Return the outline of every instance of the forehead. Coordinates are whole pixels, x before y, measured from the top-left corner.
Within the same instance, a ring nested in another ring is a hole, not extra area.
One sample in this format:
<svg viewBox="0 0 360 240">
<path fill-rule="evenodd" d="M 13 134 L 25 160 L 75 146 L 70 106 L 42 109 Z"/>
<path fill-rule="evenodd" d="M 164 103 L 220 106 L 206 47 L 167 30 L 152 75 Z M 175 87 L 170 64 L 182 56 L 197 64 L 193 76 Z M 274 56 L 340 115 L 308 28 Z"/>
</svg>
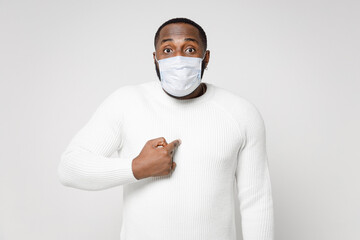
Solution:
<svg viewBox="0 0 360 240">
<path fill-rule="evenodd" d="M 159 36 L 159 41 L 157 42 L 161 42 L 162 39 L 173 38 L 171 39 L 180 38 L 192 38 L 197 39 L 199 43 L 201 42 L 200 37 L 199 30 L 195 27 L 189 24 L 183 23 L 173 23 L 167 25 L 161 29 Z"/>
</svg>

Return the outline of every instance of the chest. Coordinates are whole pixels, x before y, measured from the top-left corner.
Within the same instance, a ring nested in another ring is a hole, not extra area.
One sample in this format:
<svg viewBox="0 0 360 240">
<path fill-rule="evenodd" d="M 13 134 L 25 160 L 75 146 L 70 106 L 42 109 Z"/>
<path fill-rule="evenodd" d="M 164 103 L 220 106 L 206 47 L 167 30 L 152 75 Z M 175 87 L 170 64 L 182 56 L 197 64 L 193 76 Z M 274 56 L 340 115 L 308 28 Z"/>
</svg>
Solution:
<svg viewBox="0 0 360 240">
<path fill-rule="evenodd" d="M 236 123 L 232 117 L 220 109 L 213 106 L 203 106 L 200 108 L 175 110 L 170 108 L 153 108 L 150 106 L 138 112 L 135 108 L 124 115 L 123 122 L 121 128 L 122 141 L 120 155 L 128 157 L 136 157 L 140 152 L 145 144 L 148 140 L 160 137 L 164 137 L 168 143 L 177 139 L 181 139 L 182 143 L 175 152 L 174 159 L 178 166 L 189 171 L 206 167 L 207 171 L 212 171 L 215 173 L 233 173 L 236 163 L 236 159 L 238 151 L 243 141 L 242 136 L 237 127 Z"/>
</svg>

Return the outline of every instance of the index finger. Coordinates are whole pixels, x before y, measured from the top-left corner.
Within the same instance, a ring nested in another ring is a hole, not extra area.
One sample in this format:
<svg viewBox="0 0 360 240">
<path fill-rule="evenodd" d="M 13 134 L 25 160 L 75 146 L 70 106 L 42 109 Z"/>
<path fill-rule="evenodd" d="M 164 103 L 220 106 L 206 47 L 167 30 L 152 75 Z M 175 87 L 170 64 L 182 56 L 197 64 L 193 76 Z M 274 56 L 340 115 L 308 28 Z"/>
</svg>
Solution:
<svg viewBox="0 0 360 240">
<path fill-rule="evenodd" d="M 181 140 L 179 139 L 177 139 L 173 141 L 166 145 L 165 148 L 170 151 L 177 147 L 181 144 Z"/>
</svg>

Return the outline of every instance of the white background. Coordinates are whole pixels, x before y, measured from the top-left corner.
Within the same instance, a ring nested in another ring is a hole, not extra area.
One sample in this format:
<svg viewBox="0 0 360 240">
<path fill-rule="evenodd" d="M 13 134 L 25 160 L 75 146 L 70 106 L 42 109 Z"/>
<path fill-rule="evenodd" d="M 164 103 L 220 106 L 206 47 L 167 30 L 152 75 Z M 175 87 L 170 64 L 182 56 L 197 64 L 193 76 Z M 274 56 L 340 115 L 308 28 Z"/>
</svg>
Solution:
<svg viewBox="0 0 360 240">
<path fill-rule="evenodd" d="M 273 190 L 275 213 L 275 234 L 277 240 L 331 240 L 360 239 L 360 156 L 359 152 L 360 120 L 360 82 L 360 2 L 348 0 L 338 1 L 313 0 L 239 1 L 130 1 L 125 3 L 121 1 L 10 1 L 0 0 L 0 180 L 0 240 L 99 240 L 119 240 L 122 208 L 122 187 L 92 192 L 64 187 L 58 182 L 57 169 L 61 154 L 76 132 L 87 122 L 94 111 L 109 94 L 123 85 L 140 83 L 156 78 L 152 57 L 154 33 L 163 22 L 174 17 L 187 17 L 199 23 L 208 34 L 208 48 L 211 52 L 211 59 L 203 80 L 231 90 L 255 104 L 262 114 L 266 125 L 268 158 Z"/>
</svg>

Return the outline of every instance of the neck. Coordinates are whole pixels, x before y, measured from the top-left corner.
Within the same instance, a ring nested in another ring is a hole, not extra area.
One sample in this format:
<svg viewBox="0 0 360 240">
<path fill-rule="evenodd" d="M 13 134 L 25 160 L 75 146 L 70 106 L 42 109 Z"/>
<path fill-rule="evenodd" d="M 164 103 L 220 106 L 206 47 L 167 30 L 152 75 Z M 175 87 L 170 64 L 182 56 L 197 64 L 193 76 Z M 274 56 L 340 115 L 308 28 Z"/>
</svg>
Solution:
<svg viewBox="0 0 360 240">
<path fill-rule="evenodd" d="M 175 98 L 178 99 L 190 99 L 194 98 L 199 97 L 202 95 L 206 92 L 206 85 L 205 83 L 201 83 L 191 94 L 185 96 L 179 97 L 178 97 L 171 95 L 164 90 L 164 92 L 170 96 Z"/>
</svg>

